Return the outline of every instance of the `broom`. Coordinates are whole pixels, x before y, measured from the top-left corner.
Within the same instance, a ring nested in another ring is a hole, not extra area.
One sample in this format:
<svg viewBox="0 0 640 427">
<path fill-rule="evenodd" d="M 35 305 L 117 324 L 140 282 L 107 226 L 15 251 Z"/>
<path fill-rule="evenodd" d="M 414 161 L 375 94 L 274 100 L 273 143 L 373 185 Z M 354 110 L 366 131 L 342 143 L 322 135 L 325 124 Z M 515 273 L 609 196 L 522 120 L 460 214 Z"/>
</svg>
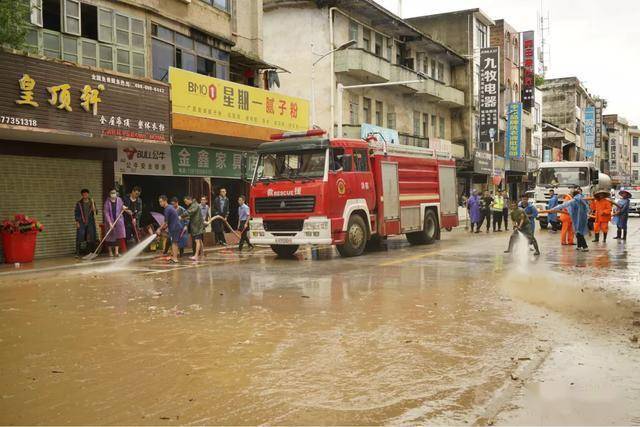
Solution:
<svg viewBox="0 0 640 427">
<path fill-rule="evenodd" d="M 125 210 L 122 210 L 116 219 L 99 244 L 95 251 L 83 257 L 83 260 L 87 260 L 87 261 L 95 259 L 97 257 L 100 250 L 106 239 L 114 228 L 116 224 L 123 214 Z"/>
</svg>

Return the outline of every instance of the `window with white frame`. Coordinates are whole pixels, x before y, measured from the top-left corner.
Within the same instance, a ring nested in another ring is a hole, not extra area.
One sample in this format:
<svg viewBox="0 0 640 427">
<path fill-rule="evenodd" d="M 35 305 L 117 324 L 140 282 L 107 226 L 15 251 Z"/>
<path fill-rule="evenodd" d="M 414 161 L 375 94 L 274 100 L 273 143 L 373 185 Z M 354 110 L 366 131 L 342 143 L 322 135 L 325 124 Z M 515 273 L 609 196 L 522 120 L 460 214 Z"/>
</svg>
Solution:
<svg viewBox="0 0 640 427">
<path fill-rule="evenodd" d="M 31 0 L 31 22 L 36 28 L 31 29 L 27 35 L 27 49 L 54 59 L 63 59 L 68 61 L 144 77 L 146 73 L 145 24 L 143 19 L 139 19 L 122 12 L 75 0 Z"/>
<path fill-rule="evenodd" d="M 375 104 L 376 109 L 375 112 L 375 121 L 377 126 L 383 126 L 383 116 L 384 118 L 383 111 L 383 103 L 380 101 L 376 101 Z"/>
<path fill-rule="evenodd" d="M 349 108 L 350 124 L 355 125 L 360 125 L 359 114 L 359 96 L 355 94 L 349 94 Z"/>
<path fill-rule="evenodd" d="M 395 129 L 396 127 L 396 115 L 395 111 L 394 106 L 388 105 L 387 108 L 387 127 L 391 129 Z"/>
<path fill-rule="evenodd" d="M 226 80 L 229 80 L 229 64 L 230 54 L 215 47 L 169 29 L 157 24 L 152 24 L 151 32 L 152 40 L 152 75 L 153 79 L 167 81 L 169 67 L 175 67 L 205 75 Z"/>
<path fill-rule="evenodd" d="M 355 40 L 359 45 L 359 26 L 358 22 L 351 20 L 349 22 L 349 40 Z"/>
<path fill-rule="evenodd" d="M 475 38 L 476 46 L 474 47 L 479 48 L 488 47 L 487 28 L 487 26 L 478 21 L 476 21 L 476 36 Z"/>
</svg>

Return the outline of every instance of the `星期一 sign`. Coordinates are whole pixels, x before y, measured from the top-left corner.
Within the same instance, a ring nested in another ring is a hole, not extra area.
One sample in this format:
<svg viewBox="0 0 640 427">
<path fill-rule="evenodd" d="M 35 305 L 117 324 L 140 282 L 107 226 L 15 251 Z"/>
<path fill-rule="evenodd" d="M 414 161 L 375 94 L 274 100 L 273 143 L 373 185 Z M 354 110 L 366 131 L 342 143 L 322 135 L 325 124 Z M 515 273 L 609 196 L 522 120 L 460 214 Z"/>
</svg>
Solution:
<svg viewBox="0 0 640 427">
<path fill-rule="evenodd" d="M 309 105 L 308 101 L 253 87 L 211 77 L 171 67 L 169 71 L 169 81 L 171 85 L 172 101 L 172 112 L 188 116 L 198 117 L 286 131 L 300 131 L 309 129 Z"/>
<path fill-rule="evenodd" d="M 177 176 L 195 176 L 208 177 L 231 178 L 241 179 L 242 175 L 242 160 L 243 152 L 232 150 L 216 149 L 201 147 L 172 145 L 171 150 L 171 154 L 173 170 L 173 174 Z M 250 179 L 253 173 L 257 159 L 256 153 L 247 153 L 245 178 Z"/>
</svg>

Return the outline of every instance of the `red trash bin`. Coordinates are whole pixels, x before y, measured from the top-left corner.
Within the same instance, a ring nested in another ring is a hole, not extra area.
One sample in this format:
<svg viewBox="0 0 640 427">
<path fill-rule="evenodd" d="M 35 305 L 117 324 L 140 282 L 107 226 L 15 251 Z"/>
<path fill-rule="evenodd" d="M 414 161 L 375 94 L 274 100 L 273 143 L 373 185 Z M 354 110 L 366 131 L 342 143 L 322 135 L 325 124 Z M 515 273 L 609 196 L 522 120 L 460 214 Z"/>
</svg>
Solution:
<svg viewBox="0 0 640 427">
<path fill-rule="evenodd" d="M 10 233 L 2 233 L 3 250 L 5 259 L 5 263 L 17 263 L 15 262 L 25 263 L 32 262 L 34 258 L 36 243 L 38 231 L 31 231 L 23 233 L 18 232 Z"/>
</svg>

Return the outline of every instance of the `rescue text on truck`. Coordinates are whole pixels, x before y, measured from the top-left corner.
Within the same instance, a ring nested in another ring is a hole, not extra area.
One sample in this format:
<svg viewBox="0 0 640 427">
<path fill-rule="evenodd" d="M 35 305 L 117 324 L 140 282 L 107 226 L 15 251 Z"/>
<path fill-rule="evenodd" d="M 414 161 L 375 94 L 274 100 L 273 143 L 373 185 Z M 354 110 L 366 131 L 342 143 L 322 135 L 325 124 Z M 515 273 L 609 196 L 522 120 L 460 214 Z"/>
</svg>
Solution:
<svg viewBox="0 0 640 427">
<path fill-rule="evenodd" d="M 440 238 L 440 228 L 452 228 L 458 224 L 456 197 L 456 176 L 455 163 L 450 154 L 436 151 L 431 149 L 342 138 L 327 139 L 323 130 L 314 129 L 306 132 L 278 134 L 277 141 L 263 143 L 258 150 L 259 158 L 253 175 L 250 203 L 253 216 L 250 222 L 250 238 L 254 244 L 268 244 L 279 256 L 289 256 L 296 252 L 300 245 L 336 245 L 341 256 L 356 256 L 362 254 L 368 243 L 373 244 L 388 236 L 405 234 L 411 244 L 431 243 Z"/>
</svg>

